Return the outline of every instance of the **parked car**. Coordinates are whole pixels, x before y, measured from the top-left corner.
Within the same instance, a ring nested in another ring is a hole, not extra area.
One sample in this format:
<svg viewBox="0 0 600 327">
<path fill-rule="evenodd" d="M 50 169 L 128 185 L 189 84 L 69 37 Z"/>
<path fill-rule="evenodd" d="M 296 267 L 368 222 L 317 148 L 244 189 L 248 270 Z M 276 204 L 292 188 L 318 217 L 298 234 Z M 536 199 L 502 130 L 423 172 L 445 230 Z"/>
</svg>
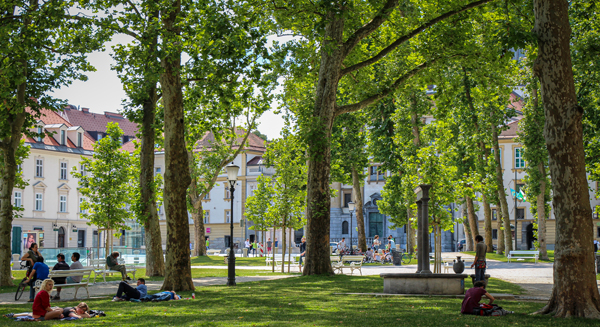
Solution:
<svg viewBox="0 0 600 327">
<path fill-rule="evenodd" d="M 337 242 L 330 242 L 330 247 L 332 247 L 332 253 L 330 254 L 335 254 L 337 249 Z"/>
</svg>

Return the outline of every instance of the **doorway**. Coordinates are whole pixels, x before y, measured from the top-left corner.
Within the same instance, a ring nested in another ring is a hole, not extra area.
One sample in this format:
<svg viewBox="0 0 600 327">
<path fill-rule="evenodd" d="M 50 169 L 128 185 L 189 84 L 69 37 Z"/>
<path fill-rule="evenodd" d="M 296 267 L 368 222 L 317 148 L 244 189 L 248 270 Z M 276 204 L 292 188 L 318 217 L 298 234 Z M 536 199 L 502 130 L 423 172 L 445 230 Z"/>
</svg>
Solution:
<svg viewBox="0 0 600 327">
<path fill-rule="evenodd" d="M 78 248 L 82 248 L 86 246 L 85 238 L 86 234 L 86 231 L 84 230 L 78 230 L 78 235 L 77 246 Z"/>
<path fill-rule="evenodd" d="M 21 246 L 22 242 L 21 238 L 22 228 L 20 227 L 15 227 L 17 226 L 13 227 L 12 244 L 12 254 L 21 254 Z"/>
<path fill-rule="evenodd" d="M 65 246 L 65 231 L 64 227 L 60 227 L 58 231 L 58 237 L 57 244 L 57 248 L 64 248 Z"/>
<path fill-rule="evenodd" d="M 255 240 L 255 236 L 254 234 L 250 234 L 249 237 L 250 244 L 251 242 L 252 244 Z"/>
<path fill-rule="evenodd" d="M 526 237 L 527 249 L 529 250 L 533 248 L 533 242 L 537 240 L 534 236 L 534 231 L 533 224 L 529 224 L 526 228 Z"/>
</svg>

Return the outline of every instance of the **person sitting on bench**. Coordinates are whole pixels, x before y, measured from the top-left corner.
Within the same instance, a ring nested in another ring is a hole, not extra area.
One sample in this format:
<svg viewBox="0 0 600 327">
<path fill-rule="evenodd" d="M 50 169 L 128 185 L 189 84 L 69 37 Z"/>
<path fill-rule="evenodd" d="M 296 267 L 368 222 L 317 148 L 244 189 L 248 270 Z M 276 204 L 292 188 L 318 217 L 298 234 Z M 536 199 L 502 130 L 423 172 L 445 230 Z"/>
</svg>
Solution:
<svg viewBox="0 0 600 327">
<path fill-rule="evenodd" d="M 118 290 L 115 297 L 113 297 L 112 302 L 120 301 L 125 301 L 131 299 L 140 299 L 146 297 L 147 293 L 147 288 L 145 284 L 145 280 L 143 278 L 139 278 L 137 282 L 137 287 L 135 288 L 131 287 L 127 282 L 123 281 L 120 282 Z"/>
<path fill-rule="evenodd" d="M 483 281 L 476 281 L 473 288 L 471 288 L 466 292 L 463 302 L 462 300 L 461 313 L 464 314 L 474 314 L 474 310 L 481 308 L 479 302 L 484 294 L 489 300 L 489 306 L 493 303 L 494 299 L 485 289 L 486 283 Z"/>
<path fill-rule="evenodd" d="M 119 257 L 119 253 L 115 251 L 110 255 L 106 258 L 106 263 L 109 268 L 109 270 L 118 271 L 122 274 L 122 279 L 123 281 L 127 280 L 131 280 L 131 279 L 126 273 L 126 269 L 125 265 L 122 265 L 118 264 L 118 262 L 117 258 Z"/>
<path fill-rule="evenodd" d="M 65 262 L 65 258 L 64 254 L 60 253 L 57 256 L 57 264 L 53 267 L 52 271 L 66 270 L 70 270 L 70 269 L 69 265 Z M 62 284 L 66 284 L 66 277 L 55 277 L 51 278 L 54 280 L 55 285 Z M 60 300 L 60 295 L 62 288 L 57 286 L 56 290 L 57 292 L 55 296 L 51 297 L 51 300 Z"/>
</svg>

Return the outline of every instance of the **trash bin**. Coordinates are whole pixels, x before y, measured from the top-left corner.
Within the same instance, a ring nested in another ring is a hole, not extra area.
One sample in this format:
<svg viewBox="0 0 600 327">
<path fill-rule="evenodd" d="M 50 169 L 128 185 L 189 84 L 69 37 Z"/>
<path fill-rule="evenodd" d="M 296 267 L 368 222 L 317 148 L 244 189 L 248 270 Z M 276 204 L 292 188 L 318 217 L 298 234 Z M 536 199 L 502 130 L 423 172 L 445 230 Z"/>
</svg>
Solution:
<svg viewBox="0 0 600 327">
<path fill-rule="evenodd" d="M 248 248 L 244 248 L 242 249 L 243 253 L 243 257 L 248 257 Z"/>
<path fill-rule="evenodd" d="M 397 266 L 401 266 L 402 253 L 399 251 L 395 249 L 393 249 L 391 250 L 392 254 L 392 259 L 393 265 Z"/>
</svg>

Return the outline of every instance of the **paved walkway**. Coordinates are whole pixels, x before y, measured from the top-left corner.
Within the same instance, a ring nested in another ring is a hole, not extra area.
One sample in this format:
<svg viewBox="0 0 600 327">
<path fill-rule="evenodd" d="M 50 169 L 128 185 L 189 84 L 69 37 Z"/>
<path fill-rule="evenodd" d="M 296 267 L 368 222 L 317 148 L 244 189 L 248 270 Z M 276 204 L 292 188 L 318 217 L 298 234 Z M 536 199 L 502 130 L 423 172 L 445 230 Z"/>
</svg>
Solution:
<svg viewBox="0 0 600 327">
<path fill-rule="evenodd" d="M 119 281 L 113 281 L 115 282 L 98 283 L 89 286 L 90 298 L 98 298 L 114 296 L 116 293 Z M 225 285 L 227 278 L 225 277 L 207 277 L 205 278 L 201 278 L 193 279 L 194 285 L 197 287 L 219 285 Z M 0 294 L 0 305 L 9 304 L 22 304 L 28 301 L 29 293 L 28 288 L 23 294 L 19 301 L 14 301 L 14 293 L 4 293 Z M 243 282 L 270 280 L 292 277 L 293 276 L 279 275 L 274 275 L 272 276 L 236 277 L 236 282 L 242 283 Z M 61 293 L 61 300 L 58 302 L 67 301 L 72 301 L 75 292 L 75 288 L 64 288 Z M 163 283 L 162 281 L 148 281 L 146 284 L 149 291 L 159 290 Z M 87 299 L 87 294 L 84 288 L 80 288 L 77 294 L 77 299 L 84 301 Z M 52 301 L 52 303 L 56 303 L 57 301 Z M 131 285 L 135 287 L 135 283 Z"/>
</svg>

